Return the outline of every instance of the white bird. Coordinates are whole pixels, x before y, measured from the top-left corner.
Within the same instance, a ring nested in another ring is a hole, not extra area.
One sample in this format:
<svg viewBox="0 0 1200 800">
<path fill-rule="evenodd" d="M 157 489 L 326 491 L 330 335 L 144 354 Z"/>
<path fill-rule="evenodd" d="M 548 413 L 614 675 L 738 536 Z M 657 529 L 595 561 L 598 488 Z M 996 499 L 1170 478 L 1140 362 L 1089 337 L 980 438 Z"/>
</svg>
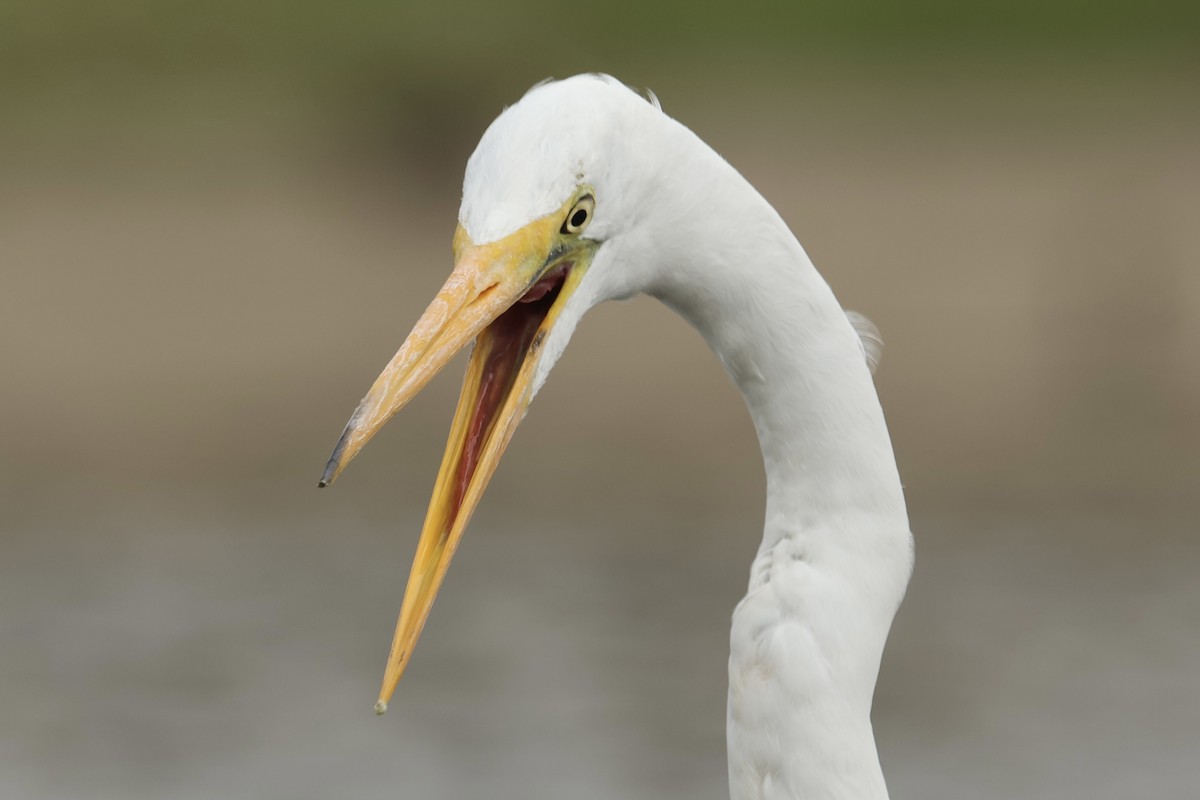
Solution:
<svg viewBox="0 0 1200 800">
<path fill-rule="evenodd" d="M 887 798 L 869 716 L 883 647 L 912 570 L 912 538 L 890 439 L 867 362 L 878 358 L 878 334 L 866 323 L 862 337 L 781 217 L 741 175 L 689 129 L 608 75 L 585 75 L 537 85 L 491 123 L 467 164 L 454 247 L 455 270 L 350 419 L 320 481 L 330 483 L 376 431 L 466 345 L 475 340 L 457 409 L 410 575 L 376 710 L 382 714 L 407 663 L 467 522 L 519 422 L 585 313 L 601 301 L 645 293 L 657 298 L 697 328 L 737 384 L 751 413 L 765 462 L 767 499 L 763 538 L 751 569 L 748 593 L 733 612 L 730 644 L 727 737 L 730 792 L 734 800 L 789 798 Z"/>
</svg>

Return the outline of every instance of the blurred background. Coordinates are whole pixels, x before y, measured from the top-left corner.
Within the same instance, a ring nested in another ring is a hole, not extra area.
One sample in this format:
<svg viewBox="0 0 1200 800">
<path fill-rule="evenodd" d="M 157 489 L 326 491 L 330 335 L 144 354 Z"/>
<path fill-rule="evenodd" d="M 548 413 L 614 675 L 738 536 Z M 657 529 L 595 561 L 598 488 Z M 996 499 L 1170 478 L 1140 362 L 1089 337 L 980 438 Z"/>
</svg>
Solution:
<svg viewBox="0 0 1200 800">
<path fill-rule="evenodd" d="M 463 164 L 489 120 L 538 79 L 598 69 L 645 88 L 739 168 L 782 212 L 844 303 L 877 321 L 888 344 L 878 380 L 909 498 L 918 565 L 884 660 L 874 717 L 893 798 L 1179 798 L 1200 793 L 1200 160 L 1200 5 L 1185 1 L 746 2 L 707 12 L 694 3 L 295 2 L 6 0 L 0 7 L 0 505 L 0 795 L 7 798 L 727 797 L 723 736 L 728 625 L 760 536 L 764 481 L 753 430 L 736 391 L 695 332 L 647 298 L 601 307 L 586 320 L 518 435 L 476 516 L 389 715 L 370 713 L 458 385 L 459 361 L 396 419 L 330 491 L 314 485 L 346 418 L 447 274 Z"/>
</svg>

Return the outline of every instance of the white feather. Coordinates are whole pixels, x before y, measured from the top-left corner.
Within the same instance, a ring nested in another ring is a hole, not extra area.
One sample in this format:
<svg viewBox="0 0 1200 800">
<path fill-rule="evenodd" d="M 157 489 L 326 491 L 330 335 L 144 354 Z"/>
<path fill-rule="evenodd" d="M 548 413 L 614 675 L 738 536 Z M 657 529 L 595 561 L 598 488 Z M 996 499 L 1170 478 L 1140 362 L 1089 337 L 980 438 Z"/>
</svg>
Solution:
<svg viewBox="0 0 1200 800">
<path fill-rule="evenodd" d="M 880 330 L 871 320 L 861 313 L 854 311 L 847 311 L 846 315 L 855 331 L 858 335 L 862 352 L 872 374 L 876 372 L 882 359 L 884 344 Z"/>
</svg>

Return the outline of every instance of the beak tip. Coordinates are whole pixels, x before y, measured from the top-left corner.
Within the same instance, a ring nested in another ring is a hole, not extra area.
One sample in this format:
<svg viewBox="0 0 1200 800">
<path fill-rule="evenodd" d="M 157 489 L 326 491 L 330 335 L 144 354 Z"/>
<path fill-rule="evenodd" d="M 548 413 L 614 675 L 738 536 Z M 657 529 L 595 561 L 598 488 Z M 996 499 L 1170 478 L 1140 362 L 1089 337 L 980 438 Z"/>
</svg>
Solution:
<svg viewBox="0 0 1200 800">
<path fill-rule="evenodd" d="M 381 716 L 387 711 L 388 707 L 386 701 L 380 700 L 374 705 L 374 710 L 376 715 Z"/>
<path fill-rule="evenodd" d="M 332 484 L 339 471 L 339 461 L 338 454 L 336 453 L 326 464 L 324 471 L 318 483 L 318 488 L 323 488 Z"/>
</svg>

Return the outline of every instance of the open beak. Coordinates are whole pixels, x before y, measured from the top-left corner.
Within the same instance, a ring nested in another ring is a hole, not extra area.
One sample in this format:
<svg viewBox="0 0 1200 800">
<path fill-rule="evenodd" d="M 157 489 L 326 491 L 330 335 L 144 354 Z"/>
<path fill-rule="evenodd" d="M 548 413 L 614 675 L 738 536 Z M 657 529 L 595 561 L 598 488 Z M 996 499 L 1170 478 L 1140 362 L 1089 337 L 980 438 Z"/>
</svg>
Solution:
<svg viewBox="0 0 1200 800">
<path fill-rule="evenodd" d="M 455 269 L 353 414 L 333 452 L 319 485 L 327 486 L 391 416 L 401 409 L 471 340 L 475 342 L 403 600 L 376 710 L 382 715 L 407 664 L 466 525 L 532 398 L 532 378 L 541 354 L 541 343 L 584 275 L 597 243 L 559 233 L 568 206 L 533 222 L 503 239 L 484 245 L 472 245 L 461 225 L 454 235 Z"/>
</svg>

